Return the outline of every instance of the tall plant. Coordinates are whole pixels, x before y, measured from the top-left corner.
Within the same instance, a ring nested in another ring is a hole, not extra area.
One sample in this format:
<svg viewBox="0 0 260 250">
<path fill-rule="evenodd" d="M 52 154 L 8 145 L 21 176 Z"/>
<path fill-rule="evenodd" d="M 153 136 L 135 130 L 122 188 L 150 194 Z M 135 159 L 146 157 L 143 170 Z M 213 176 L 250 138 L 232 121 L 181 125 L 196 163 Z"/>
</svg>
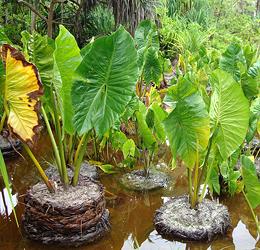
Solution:
<svg viewBox="0 0 260 250">
<path fill-rule="evenodd" d="M 51 140 L 54 152 L 57 167 L 63 182 L 67 186 L 70 182 L 67 171 L 67 165 L 73 166 L 75 171 L 72 184 L 77 185 L 81 164 L 86 151 L 86 147 L 90 136 L 101 138 L 113 125 L 118 118 L 124 111 L 125 107 L 132 97 L 137 77 L 137 55 L 133 40 L 129 34 L 121 27 L 116 32 L 109 36 L 100 38 L 92 42 L 80 51 L 74 37 L 61 25 L 58 37 L 55 40 L 55 48 L 53 52 L 53 60 L 49 62 L 52 68 L 45 66 L 40 68 L 40 74 L 45 75 L 51 69 L 51 77 L 47 79 L 44 83 L 49 95 L 44 97 L 45 106 L 42 110 L 43 115 Z M 30 35 L 25 44 L 31 47 L 30 43 L 38 45 L 33 53 L 35 56 L 31 57 L 33 61 L 41 55 L 44 48 L 49 44 L 49 52 L 52 48 L 52 42 L 49 43 L 47 38 L 41 38 L 34 35 L 35 39 Z M 53 122 L 54 130 L 50 129 Z M 34 62 L 40 66 L 39 62 Z"/>
<path fill-rule="evenodd" d="M 208 113 L 206 106 L 197 86 L 185 78 L 185 76 L 179 79 L 177 84 L 173 86 L 169 89 L 168 93 L 175 102 L 173 109 L 164 123 L 167 136 L 169 140 L 174 159 L 180 158 L 187 167 L 191 205 L 194 208 L 199 201 L 199 188 L 204 180 L 205 186 L 201 195 L 200 202 L 204 196 L 206 185 L 215 166 L 221 158 L 221 161 L 225 160 L 242 144 L 247 132 L 249 117 L 249 105 L 240 86 L 232 79 L 232 76 L 218 69 L 212 73 L 210 82 L 214 92 L 210 98 L 210 108 Z"/>
</svg>

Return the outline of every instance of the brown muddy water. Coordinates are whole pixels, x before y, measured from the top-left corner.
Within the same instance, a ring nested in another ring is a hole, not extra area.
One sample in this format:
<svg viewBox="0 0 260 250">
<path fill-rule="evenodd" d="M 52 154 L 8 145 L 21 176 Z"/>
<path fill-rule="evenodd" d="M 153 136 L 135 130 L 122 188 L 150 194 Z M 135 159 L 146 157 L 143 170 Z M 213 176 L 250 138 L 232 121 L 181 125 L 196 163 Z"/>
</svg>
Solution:
<svg viewBox="0 0 260 250">
<path fill-rule="evenodd" d="M 107 191 L 116 195 L 116 200 L 109 195 L 107 197 L 107 207 L 110 212 L 111 229 L 110 233 L 99 241 L 89 245 L 83 246 L 76 249 L 83 250 L 129 250 L 133 249 L 150 250 L 182 250 L 187 249 L 196 250 L 213 249 L 211 250 L 230 249 L 245 250 L 260 249 L 260 241 L 256 234 L 255 225 L 248 208 L 242 196 L 237 195 L 231 198 L 227 197 L 223 198 L 219 201 L 228 206 L 232 221 L 232 228 L 225 237 L 221 237 L 209 243 L 186 243 L 175 241 L 169 241 L 162 238 L 155 230 L 153 226 L 153 218 L 155 210 L 169 197 L 183 194 L 187 192 L 187 186 L 185 172 L 183 168 L 179 168 L 171 172 L 172 182 L 167 188 L 151 192 L 136 193 L 124 189 L 118 182 L 120 174 L 112 175 L 107 175 L 101 174 L 101 180 Z M 4 185 L 0 182 L 1 195 L 0 196 L 0 250 L 54 250 L 65 249 L 54 246 L 46 246 L 26 240 L 17 228 L 14 219 L 10 203 Z M 28 187 L 38 181 L 37 175 L 34 167 L 28 158 L 18 157 L 7 162 L 8 169 L 13 183 L 12 194 L 19 221 L 23 210 L 23 195 Z M 47 165 L 47 161 L 51 161 L 50 156 L 50 145 L 45 136 L 43 136 L 35 149 L 39 159 Z M 256 212 L 260 215 L 260 209 Z"/>
</svg>

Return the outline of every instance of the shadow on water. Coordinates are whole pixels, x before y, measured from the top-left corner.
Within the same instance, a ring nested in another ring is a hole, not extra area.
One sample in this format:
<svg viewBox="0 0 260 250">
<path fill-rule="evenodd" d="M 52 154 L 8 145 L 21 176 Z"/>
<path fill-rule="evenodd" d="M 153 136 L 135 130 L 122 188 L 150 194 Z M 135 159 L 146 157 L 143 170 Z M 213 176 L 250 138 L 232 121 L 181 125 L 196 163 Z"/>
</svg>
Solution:
<svg viewBox="0 0 260 250">
<path fill-rule="evenodd" d="M 220 201 L 228 206 L 231 216 L 233 229 L 229 230 L 227 235 L 209 243 L 185 243 L 174 241 L 168 241 L 164 239 L 154 230 L 153 223 L 153 216 L 156 209 L 169 197 L 186 193 L 187 182 L 184 173 L 184 169 L 178 168 L 170 174 L 173 176 L 173 184 L 166 189 L 149 192 L 138 193 L 125 190 L 118 182 L 118 175 L 101 175 L 101 181 L 109 192 L 114 194 L 116 198 L 112 196 L 107 196 L 107 206 L 110 212 L 110 218 L 112 227 L 110 233 L 96 243 L 80 247 L 79 250 L 117 250 L 121 249 L 126 250 L 136 249 L 147 250 L 184 250 L 188 249 L 195 250 L 218 250 L 223 249 L 250 250 L 260 248 L 260 242 L 257 237 L 255 225 L 248 208 L 242 196 L 238 195 L 230 198 L 224 198 Z M 7 192 L 1 181 L 0 184 L 1 193 L 0 198 L 0 250 L 38 250 L 45 249 L 52 250 L 65 249 L 63 248 L 44 246 L 24 239 L 16 226 Z M 20 221 L 23 210 L 23 195 L 28 187 L 38 181 L 37 174 L 29 159 L 18 157 L 17 158 L 7 162 L 7 164 L 13 184 L 12 189 L 12 195 L 13 201 Z M 50 150 L 50 143 L 43 136 L 34 150 L 47 167 L 47 162 L 53 160 L 48 157 Z M 260 209 L 256 212 L 260 215 Z"/>
</svg>

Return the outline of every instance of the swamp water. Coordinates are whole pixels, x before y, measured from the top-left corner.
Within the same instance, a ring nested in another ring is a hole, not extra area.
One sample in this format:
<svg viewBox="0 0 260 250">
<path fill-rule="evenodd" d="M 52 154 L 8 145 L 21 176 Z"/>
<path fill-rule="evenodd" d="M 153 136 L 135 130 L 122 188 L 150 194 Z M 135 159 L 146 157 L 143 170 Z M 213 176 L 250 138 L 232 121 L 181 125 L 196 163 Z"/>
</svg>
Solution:
<svg viewBox="0 0 260 250">
<path fill-rule="evenodd" d="M 110 212 L 111 232 L 99 241 L 76 249 L 81 250 L 129 250 L 133 249 L 150 250 L 187 250 L 185 249 L 198 250 L 210 249 L 215 250 L 228 249 L 245 250 L 260 249 L 260 241 L 257 237 L 255 225 L 243 196 L 237 195 L 231 198 L 225 197 L 221 199 L 221 203 L 226 204 L 229 210 L 232 222 L 232 227 L 226 236 L 209 243 L 184 243 L 176 241 L 167 241 L 157 234 L 153 226 L 153 218 L 155 212 L 168 197 L 185 194 L 187 186 L 184 168 L 178 168 L 171 173 L 173 184 L 167 188 L 155 191 L 138 193 L 126 190 L 119 183 L 119 175 L 106 175 L 100 174 L 101 180 L 107 191 L 107 207 Z M 54 246 L 46 246 L 24 239 L 16 226 L 9 199 L 5 188 L 1 180 L 0 210 L 0 250 L 54 250 L 65 249 Z M 24 208 L 22 203 L 24 194 L 29 186 L 37 183 L 36 171 L 31 162 L 27 159 L 25 160 L 18 156 L 17 158 L 7 162 L 7 164 L 13 183 L 13 201 L 15 205 L 19 221 L 21 220 L 21 216 Z M 43 136 L 39 142 L 35 150 L 41 161 L 52 161 L 48 156 L 51 147 L 49 141 L 45 141 L 46 136 Z M 260 215 L 260 209 L 258 209 L 256 214 Z"/>
</svg>

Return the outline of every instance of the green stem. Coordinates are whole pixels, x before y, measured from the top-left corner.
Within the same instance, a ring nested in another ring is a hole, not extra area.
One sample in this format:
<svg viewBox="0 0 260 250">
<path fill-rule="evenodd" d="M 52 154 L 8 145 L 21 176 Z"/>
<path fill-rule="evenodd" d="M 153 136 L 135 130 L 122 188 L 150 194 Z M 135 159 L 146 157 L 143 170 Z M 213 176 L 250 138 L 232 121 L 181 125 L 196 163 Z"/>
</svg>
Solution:
<svg viewBox="0 0 260 250">
<path fill-rule="evenodd" d="M 204 161 L 202 165 L 202 169 L 199 179 L 198 184 L 199 182 L 199 184 L 196 189 L 197 189 L 196 191 L 198 194 L 200 185 L 201 184 L 207 168 L 206 169 L 208 161 L 208 160 L 212 146 L 213 141 L 213 137 L 215 137 L 216 131 L 215 129 L 215 131 L 209 140 L 208 150 L 207 151 Z"/>
<path fill-rule="evenodd" d="M 65 157 L 65 153 L 63 145 L 61 130 L 60 122 L 59 119 L 59 115 L 57 110 L 58 104 L 56 96 L 54 91 L 51 91 L 54 104 L 54 110 L 53 108 L 54 114 L 54 116 L 57 133 L 58 146 L 61 162 L 62 178 L 65 185 L 66 187 L 69 183 L 69 180 L 66 166 Z"/>
<path fill-rule="evenodd" d="M 188 177 L 189 191 L 189 196 L 191 200 L 192 198 L 192 172 L 190 168 L 187 168 Z"/>
<path fill-rule="evenodd" d="M 72 185 L 75 186 L 78 184 L 78 180 L 80 171 L 81 164 L 86 151 L 87 144 L 89 133 L 85 133 L 87 134 L 84 134 L 80 143 L 78 147 L 81 148 L 77 151 L 79 151 L 78 157 L 75 164 L 74 176 L 73 177 Z"/>
<path fill-rule="evenodd" d="M 249 207 L 253 218 L 255 222 L 257 230 L 257 231 L 260 235 L 260 225 L 257 217 L 247 197 L 243 189 L 242 192 Z"/>
<path fill-rule="evenodd" d="M 199 202 L 203 202 L 202 201 L 204 197 L 206 192 L 206 188 L 210 177 L 211 175 L 212 170 L 214 163 L 215 158 L 214 158 L 210 166 L 208 171 L 207 172 L 206 180 L 205 181 L 202 192 L 200 197 Z"/>
<path fill-rule="evenodd" d="M 52 185 L 45 173 L 40 164 L 30 149 L 27 144 L 23 143 L 23 146 L 26 151 L 33 162 L 37 168 L 40 175 L 42 179 L 48 188 L 49 191 L 51 192 L 55 192 L 55 190 Z"/>
<path fill-rule="evenodd" d="M 61 160 L 59 152 L 56 141 L 55 140 L 50 124 L 45 110 L 43 106 L 42 106 L 41 110 L 42 110 L 43 117 L 47 128 L 48 133 L 50 137 L 52 145 L 53 148 L 56 161 L 59 173 L 61 174 L 59 175 L 62 175 Z"/>
<path fill-rule="evenodd" d="M 80 140 L 76 151 L 75 153 L 74 160 L 73 164 L 75 168 L 75 166 L 77 161 L 78 161 L 79 155 L 81 148 L 84 143 L 84 138 L 85 140 L 84 136 L 85 135 L 83 135 Z"/>
<path fill-rule="evenodd" d="M 149 175 L 150 160 L 150 155 L 148 150 L 144 150 L 145 154 L 145 167 L 144 165 L 145 175 L 147 179 Z"/>
<path fill-rule="evenodd" d="M 194 184 L 194 190 L 191 203 L 191 208 L 195 208 L 196 205 L 198 200 L 198 195 L 200 183 L 199 180 L 199 157 L 198 146 L 197 146 L 196 163 L 195 167 L 194 182 L 193 180 Z"/>
<path fill-rule="evenodd" d="M 74 135 L 70 135 L 69 137 L 68 150 L 68 154 L 67 158 L 68 164 L 73 164 L 73 155 L 74 151 L 75 141 Z"/>
<path fill-rule="evenodd" d="M 94 147 L 94 150 L 95 160 L 99 161 L 100 159 L 98 150 L 97 145 L 96 134 L 95 129 L 93 129 L 94 135 L 93 139 L 94 137 L 93 141 L 94 145 L 93 143 Z"/>
<path fill-rule="evenodd" d="M 5 121 L 7 116 L 6 112 L 4 112 L 2 118 L 1 117 L 0 128 L 0 134 L 3 129 Z"/>
</svg>

